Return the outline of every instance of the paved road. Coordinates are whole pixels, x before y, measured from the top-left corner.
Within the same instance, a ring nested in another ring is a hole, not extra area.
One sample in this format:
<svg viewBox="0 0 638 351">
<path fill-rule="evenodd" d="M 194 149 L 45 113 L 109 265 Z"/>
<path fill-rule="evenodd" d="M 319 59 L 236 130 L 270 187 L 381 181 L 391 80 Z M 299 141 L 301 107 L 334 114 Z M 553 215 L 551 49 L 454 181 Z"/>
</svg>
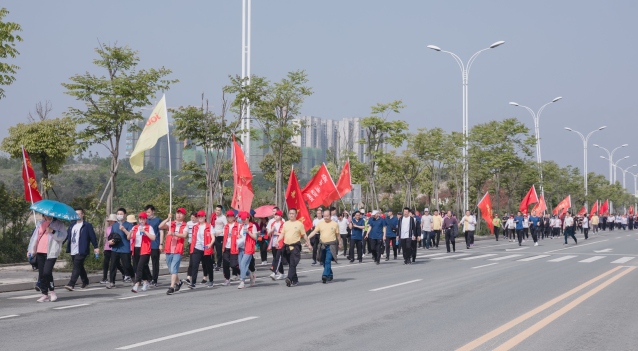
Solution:
<svg viewBox="0 0 638 351">
<path fill-rule="evenodd" d="M 335 269 L 335 280 L 325 285 L 320 282 L 321 271 L 305 259 L 300 266 L 300 286 L 288 289 L 283 282 L 260 278 L 256 287 L 239 291 L 236 286 L 195 289 L 167 297 L 164 287 L 135 295 L 123 287 L 111 291 L 95 285 L 86 291 L 67 292 L 60 288 L 58 302 L 36 304 L 37 292 L 0 293 L 0 335 L 3 350 L 16 350 L 31 346 L 52 350 L 91 348 L 100 350 L 133 349 L 175 350 L 187 348 L 233 350 L 257 349 L 262 350 L 416 350 L 635 350 L 638 343 L 638 307 L 634 299 L 638 285 L 638 231 L 613 231 L 595 235 L 586 241 L 578 234 L 579 244 L 564 245 L 562 240 L 544 240 L 537 248 L 527 241 L 522 247 L 507 241 L 481 241 L 472 249 L 448 254 L 441 250 L 420 250 L 417 264 L 405 266 L 398 260 L 375 265 L 368 260 L 361 264 L 350 264 L 343 258 Z M 260 270 L 257 277 L 266 277 L 266 271 Z"/>
</svg>

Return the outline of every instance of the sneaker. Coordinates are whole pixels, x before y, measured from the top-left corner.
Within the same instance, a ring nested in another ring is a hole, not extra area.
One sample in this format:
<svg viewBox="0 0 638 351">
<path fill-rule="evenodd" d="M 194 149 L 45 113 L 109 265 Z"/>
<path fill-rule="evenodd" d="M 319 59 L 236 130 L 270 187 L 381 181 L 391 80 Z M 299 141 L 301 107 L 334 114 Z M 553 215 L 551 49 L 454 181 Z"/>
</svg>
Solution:
<svg viewBox="0 0 638 351">
<path fill-rule="evenodd" d="M 202 279 L 201 283 L 199 284 L 207 284 L 207 280 L 206 279 Z"/>
<path fill-rule="evenodd" d="M 197 288 L 195 284 L 188 284 L 188 286 L 187 284 L 188 288 L 192 289 L 196 289 Z"/>
<path fill-rule="evenodd" d="M 181 287 L 183 284 L 183 282 L 179 281 L 175 286 L 175 290 L 173 291 L 178 292 L 181 288 Z"/>
<path fill-rule="evenodd" d="M 220 270 L 219 266 L 218 268 L 217 266 L 214 270 L 214 271 L 219 272 Z"/>
<path fill-rule="evenodd" d="M 228 286 L 230 285 L 230 281 L 227 279 L 220 285 L 224 286 Z"/>
<path fill-rule="evenodd" d="M 48 295 L 43 295 L 36 301 L 39 303 L 46 302 L 50 301 Z"/>
<path fill-rule="evenodd" d="M 274 272 L 269 275 L 269 276 L 272 280 L 276 280 L 276 275 Z"/>
<path fill-rule="evenodd" d="M 327 277 L 326 276 L 322 276 L 322 283 L 325 284 L 326 284 L 327 280 Z"/>
<path fill-rule="evenodd" d="M 171 287 L 169 287 L 167 291 L 167 295 L 172 295 L 175 291 L 175 289 Z"/>
<path fill-rule="evenodd" d="M 56 291 L 50 291 L 49 293 L 49 297 L 51 302 L 55 302 L 58 298 L 55 292 Z"/>
<path fill-rule="evenodd" d="M 328 279 L 328 281 L 332 281 L 333 280 L 333 276 L 329 276 Z"/>
<path fill-rule="evenodd" d="M 292 283 L 291 279 L 290 278 L 286 278 L 285 281 L 287 287 L 290 287 Z"/>
<path fill-rule="evenodd" d="M 262 261 L 261 264 L 263 266 L 268 265 L 268 262 L 266 261 Z"/>
<path fill-rule="evenodd" d="M 251 281 L 250 285 L 251 287 L 255 285 L 256 283 L 256 275 L 255 273 L 251 273 L 250 278 L 250 283 Z"/>
<path fill-rule="evenodd" d="M 187 284 L 188 285 L 192 284 L 191 283 L 189 278 L 185 278 L 187 279 L 183 279 L 182 282 Z"/>
<path fill-rule="evenodd" d="M 36 290 L 34 291 L 41 292 L 41 288 L 40 288 L 39 284 L 40 283 L 36 284 L 34 288 Z"/>
<path fill-rule="evenodd" d="M 133 293 L 137 293 L 138 291 L 138 286 L 136 285 L 134 285 L 131 290 Z"/>
<path fill-rule="evenodd" d="M 151 287 L 157 287 L 158 285 L 156 281 L 154 280 L 152 280 L 150 284 Z"/>
<path fill-rule="evenodd" d="M 245 288 L 245 284 L 244 281 L 241 281 L 239 284 L 238 289 L 243 289 Z"/>
<path fill-rule="evenodd" d="M 88 281 L 87 283 L 82 283 L 81 288 L 82 289 L 86 289 L 89 285 Z"/>
<path fill-rule="evenodd" d="M 538 242 L 537 241 L 534 245 L 534 246 L 538 246 Z"/>
<path fill-rule="evenodd" d="M 109 282 L 107 280 L 103 280 L 98 283 L 102 284 L 106 284 Z"/>
<path fill-rule="evenodd" d="M 362 257 L 365 258 L 366 256 L 366 254 L 363 254 Z"/>
<path fill-rule="evenodd" d="M 295 282 L 291 284 L 290 287 L 294 287 L 298 286 L 299 283 L 297 282 Z"/>
<path fill-rule="evenodd" d="M 239 280 L 239 276 L 235 275 L 233 276 L 232 276 L 230 280 L 233 281 L 237 281 Z"/>
<path fill-rule="evenodd" d="M 277 276 L 276 274 L 275 280 L 280 280 L 284 279 L 284 275 L 282 274 L 278 274 Z"/>
<path fill-rule="evenodd" d="M 389 258 L 387 257 L 386 256 L 385 261 L 389 261 Z"/>
<path fill-rule="evenodd" d="M 317 264 L 317 261 L 313 261 L 311 265 L 314 266 Z"/>
<path fill-rule="evenodd" d="M 353 263 L 356 261 L 353 259 L 348 262 Z"/>
<path fill-rule="evenodd" d="M 132 282 L 132 280 L 130 276 L 125 276 L 124 278 L 124 282 L 130 282 L 128 283 Z"/>
<path fill-rule="evenodd" d="M 74 287 L 69 285 L 65 285 L 64 288 L 69 291 L 74 291 Z"/>
<path fill-rule="evenodd" d="M 149 287 L 149 284 L 147 283 L 143 283 L 142 287 L 142 291 L 147 291 Z"/>
<path fill-rule="evenodd" d="M 115 284 L 114 284 L 110 282 L 109 281 L 106 285 L 106 288 L 109 289 L 115 288 Z"/>
<path fill-rule="evenodd" d="M 207 288 L 211 288 L 215 285 L 214 284 L 211 280 L 210 282 L 207 282 L 206 285 Z"/>
</svg>

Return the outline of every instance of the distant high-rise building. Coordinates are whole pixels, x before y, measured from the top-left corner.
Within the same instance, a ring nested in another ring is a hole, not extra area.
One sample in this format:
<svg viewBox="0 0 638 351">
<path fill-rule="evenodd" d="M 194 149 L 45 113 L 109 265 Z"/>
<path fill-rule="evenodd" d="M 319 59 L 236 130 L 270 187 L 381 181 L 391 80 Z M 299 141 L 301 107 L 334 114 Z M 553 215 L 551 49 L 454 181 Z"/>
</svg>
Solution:
<svg viewBox="0 0 638 351">
<path fill-rule="evenodd" d="M 151 164 L 156 169 L 169 169 L 168 154 L 168 141 L 165 136 L 160 138 L 155 146 L 151 149 L 146 151 L 144 157 L 144 165 Z M 184 149 L 186 142 L 177 140 L 174 135 L 174 126 L 169 122 L 169 131 L 171 150 L 171 165 L 173 170 L 177 170 L 181 169 Z M 145 121 L 139 121 L 137 124 L 139 131 L 132 131 L 130 127 L 127 127 L 125 145 L 125 156 L 129 158 L 134 149 L 142 129 L 143 129 Z"/>
</svg>

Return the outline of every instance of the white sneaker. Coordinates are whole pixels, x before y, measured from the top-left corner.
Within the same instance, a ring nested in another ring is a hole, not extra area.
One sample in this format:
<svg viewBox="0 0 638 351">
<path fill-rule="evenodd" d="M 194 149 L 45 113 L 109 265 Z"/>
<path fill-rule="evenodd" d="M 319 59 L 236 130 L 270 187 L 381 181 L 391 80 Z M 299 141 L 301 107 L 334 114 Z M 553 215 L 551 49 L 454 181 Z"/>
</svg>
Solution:
<svg viewBox="0 0 638 351">
<path fill-rule="evenodd" d="M 58 298 L 55 292 L 56 291 L 50 291 L 49 294 L 50 300 L 51 302 L 55 302 Z"/>
<path fill-rule="evenodd" d="M 144 291 L 148 291 L 147 290 L 149 286 L 149 284 L 147 283 L 143 283 L 142 289 L 140 290 Z"/>
<path fill-rule="evenodd" d="M 243 289 L 245 288 L 245 284 L 244 281 L 241 281 L 238 287 L 238 289 Z"/>
<path fill-rule="evenodd" d="M 46 302 L 50 301 L 48 295 L 43 295 L 36 301 L 39 303 Z"/>
<path fill-rule="evenodd" d="M 265 261 L 260 264 L 263 266 L 268 265 L 268 262 Z"/>
<path fill-rule="evenodd" d="M 281 277 L 281 279 L 286 279 L 287 278 L 287 274 L 282 274 Z"/>
<path fill-rule="evenodd" d="M 274 272 L 269 275 L 269 276 L 272 280 L 276 280 L 276 275 Z"/>
<path fill-rule="evenodd" d="M 230 282 L 227 278 L 224 282 L 225 283 L 220 284 L 223 286 L 227 286 L 230 285 Z"/>
<path fill-rule="evenodd" d="M 232 276 L 230 280 L 232 281 L 236 281 L 239 280 L 239 276 L 235 275 L 236 276 Z"/>
<path fill-rule="evenodd" d="M 534 245 L 534 246 L 538 246 L 538 242 L 537 241 Z"/>
<path fill-rule="evenodd" d="M 284 276 L 283 274 L 280 274 L 276 275 L 275 281 L 276 280 L 282 280 Z"/>
</svg>

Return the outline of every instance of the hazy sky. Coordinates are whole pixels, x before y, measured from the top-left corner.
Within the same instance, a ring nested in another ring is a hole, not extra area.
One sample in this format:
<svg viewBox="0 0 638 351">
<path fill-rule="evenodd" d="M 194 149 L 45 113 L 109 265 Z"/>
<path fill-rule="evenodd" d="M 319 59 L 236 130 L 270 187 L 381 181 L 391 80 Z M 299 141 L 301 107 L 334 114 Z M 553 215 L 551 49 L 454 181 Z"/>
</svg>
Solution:
<svg viewBox="0 0 638 351">
<path fill-rule="evenodd" d="M 373 104 L 402 99 L 407 107 L 398 118 L 408 121 L 411 128 L 440 126 L 449 130 L 461 130 L 461 73 L 451 56 L 425 48 L 429 43 L 456 53 L 466 60 L 475 52 L 499 40 L 507 41 L 505 45 L 481 54 L 471 69 L 469 84 L 469 125 L 516 116 L 533 128 L 532 118 L 526 110 L 508 105 L 511 100 L 535 109 L 559 95 L 564 99 L 547 107 L 541 118 L 542 151 L 544 158 L 582 168 L 583 148 L 579 137 L 562 129 L 567 126 L 586 133 L 603 125 L 609 128 L 595 134 L 589 141 L 610 148 L 629 142 L 630 146 L 618 152 L 617 157 L 631 155 L 630 160 L 621 161 L 620 167 L 638 163 L 636 132 L 636 88 L 630 85 L 638 78 L 636 38 L 638 7 L 637 1 L 418 1 L 329 0 L 315 1 L 253 0 L 252 73 L 278 81 L 290 70 L 305 69 L 315 93 L 304 104 L 302 114 L 334 119 L 368 115 Z M 216 105 L 229 74 L 239 74 L 241 67 L 241 0 L 203 1 L 11 1 L 1 2 L 11 12 L 7 20 L 21 23 L 23 42 L 17 46 L 22 55 L 11 62 L 21 66 L 16 83 L 6 88 L 7 98 L 0 100 L 0 122 L 6 127 L 25 120 L 37 101 L 52 100 L 54 116 L 59 116 L 70 106 L 80 105 L 65 93 L 61 84 L 74 74 L 86 72 L 98 73 L 92 63 L 97 42 L 126 44 L 139 51 L 142 68 L 165 66 L 173 70 L 172 78 L 181 80 L 167 94 L 168 106 L 199 104 L 202 91 Z M 603 151 L 590 146 L 589 170 L 607 175 L 607 163 L 599 158 Z M 0 139 L 7 135 L 6 128 L 1 128 Z"/>
</svg>

